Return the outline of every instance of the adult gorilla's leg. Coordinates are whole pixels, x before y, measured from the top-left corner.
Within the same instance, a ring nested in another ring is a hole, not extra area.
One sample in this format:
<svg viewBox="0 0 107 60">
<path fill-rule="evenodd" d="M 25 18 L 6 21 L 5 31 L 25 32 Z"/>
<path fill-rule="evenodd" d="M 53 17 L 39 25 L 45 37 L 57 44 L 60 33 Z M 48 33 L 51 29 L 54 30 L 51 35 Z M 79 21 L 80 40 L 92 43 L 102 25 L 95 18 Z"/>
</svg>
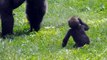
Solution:
<svg viewBox="0 0 107 60">
<path fill-rule="evenodd" d="M 5 10 L 1 13 L 1 17 L 2 27 L 2 35 L 3 37 L 8 34 L 13 34 L 13 30 L 14 20 L 12 13 L 12 10 L 7 10 L 9 9 Z"/>
<path fill-rule="evenodd" d="M 27 0 L 27 7 L 26 11 L 28 20 L 29 20 L 30 26 L 30 30 L 31 32 L 34 28 L 35 31 L 38 31 L 40 29 L 40 25 L 43 19 L 44 13 L 45 15 L 46 7 L 45 0 Z"/>
<path fill-rule="evenodd" d="M 13 0 L 13 9 L 14 9 L 20 6 L 25 0 Z"/>
</svg>

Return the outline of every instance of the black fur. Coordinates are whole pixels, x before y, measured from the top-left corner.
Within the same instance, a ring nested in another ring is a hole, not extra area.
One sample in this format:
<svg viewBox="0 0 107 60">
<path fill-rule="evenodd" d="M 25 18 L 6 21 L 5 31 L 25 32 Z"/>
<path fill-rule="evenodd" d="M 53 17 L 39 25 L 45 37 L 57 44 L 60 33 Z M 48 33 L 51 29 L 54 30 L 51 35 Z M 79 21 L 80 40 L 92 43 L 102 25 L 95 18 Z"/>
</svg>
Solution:
<svg viewBox="0 0 107 60">
<path fill-rule="evenodd" d="M 80 18 L 76 17 L 73 17 L 68 21 L 70 28 L 67 33 L 63 40 L 62 47 L 65 47 L 68 41 L 70 36 L 72 36 L 75 42 L 74 48 L 75 47 L 81 47 L 85 45 L 85 44 L 89 44 L 90 42 L 90 41 L 88 37 L 85 32 L 85 31 L 89 29 L 88 25 L 83 22 L 82 21 Z"/>
<path fill-rule="evenodd" d="M 13 34 L 14 19 L 13 16 L 13 10 L 21 5 L 25 0 L 0 0 L 0 13 L 2 25 L 2 36 L 6 36 L 8 34 Z M 45 16 L 46 8 L 46 1 L 44 0 L 26 0 L 27 4 L 26 7 L 26 11 L 27 17 L 29 21 L 30 25 L 30 30 L 31 32 L 34 28 L 35 31 L 38 31 L 40 29 L 40 25 L 43 19 L 44 14 Z"/>
</svg>

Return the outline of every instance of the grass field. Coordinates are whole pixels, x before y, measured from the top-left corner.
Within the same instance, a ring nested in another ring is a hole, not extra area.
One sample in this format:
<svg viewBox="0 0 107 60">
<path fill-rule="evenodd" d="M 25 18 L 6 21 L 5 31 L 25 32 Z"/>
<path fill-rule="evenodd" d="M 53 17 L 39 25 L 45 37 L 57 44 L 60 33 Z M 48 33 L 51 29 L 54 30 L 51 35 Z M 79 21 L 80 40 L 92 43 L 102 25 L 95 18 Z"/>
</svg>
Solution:
<svg viewBox="0 0 107 60">
<path fill-rule="evenodd" d="M 48 11 L 44 18 L 43 23 L 42 21 L 41 29 L 39 32 L 35 32 L 27 33 L 29 26 L 28 22 L 26 18 L 25 11 L 25 4 L 14 10 L 15 17 L 14 32 L 16 34 L 9 36 L 5 39 L 0 38 L 0 60 L 107 60 L 107 1 L 105 0 L 48 0 Z M 90 45 L 85 45 L 84 47 L 80 48 L 73 48 L 74 42 L 71 36 L 68 43 L 66 47 L 64 48 L 61 47 L 62 41 L 66 33 L 69 28 L 67 23 L 68 19 L 72 16 L 79 16 L 82 20 L 88 24 L 90 28 L 89 31 L 86 32 L 89 37 L 91 42 Z M 1 27 L 0 30 L 1 32 Z"/>
</svg>

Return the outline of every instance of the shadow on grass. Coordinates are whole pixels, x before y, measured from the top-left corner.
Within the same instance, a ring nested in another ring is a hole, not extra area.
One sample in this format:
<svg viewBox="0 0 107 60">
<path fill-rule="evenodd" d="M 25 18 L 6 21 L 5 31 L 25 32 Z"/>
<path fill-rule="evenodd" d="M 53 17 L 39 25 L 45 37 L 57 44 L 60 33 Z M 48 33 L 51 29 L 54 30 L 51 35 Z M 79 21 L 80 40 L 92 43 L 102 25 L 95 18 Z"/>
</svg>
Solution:
<svg viewBox="0 0 107 60">
<path fill-rule="evenodd" d="M 0 38 L 6 39 L 10 39 L 8 40 L 12 39 L 12 40 L 16 37 L 22 36 L 25 35 L 30 35 L 31 32 L 30 32 L 28 28 L 24 28 L 23 30 L 19 30 L 14 32 L 14 34 L 10 35 L 6 35 L 6 37 L 2 37 L 1 35 L 1 31 L 0 34 Z M 34 32 L 36 31 L 31 31 Z"/>
<path fill-rule="evenodd" d="M 13 34 L 16 36 L 27 35 L 31 34 L 30 33 L 29 29 L 25 28 L 27 29 L 19 30 L 21 31 L 17 31 Z"/>
</svg>

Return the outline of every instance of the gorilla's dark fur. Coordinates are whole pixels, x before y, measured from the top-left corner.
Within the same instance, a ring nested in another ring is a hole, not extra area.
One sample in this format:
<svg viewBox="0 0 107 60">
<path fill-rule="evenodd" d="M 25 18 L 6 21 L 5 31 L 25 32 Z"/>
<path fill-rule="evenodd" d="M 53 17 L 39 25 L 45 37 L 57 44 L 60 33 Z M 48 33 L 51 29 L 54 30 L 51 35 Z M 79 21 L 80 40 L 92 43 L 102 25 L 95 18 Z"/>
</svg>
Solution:
<svg viewBox="0 0 107 60">
<path fill-rule="evenodd" d="M 8 34 L 13 34 L 14 19 L 13 16 L 13 10 L 21 5 L 25 0 L 0 0 L 0 13 L 2 25 L 2 37 L 7 35 Z M 46 8 L 46 1 L 44 0 L 26 0 L 27 5 L 26 6 L 26 11 L 27 17 L 29 21 L 30 25 L 30 30 L 31 32 L 34 28 L 35 31 L 38 31 L 40 29 L 40 25 L 43 19 L 44 14 L 45 16 Z"/>
<path fill-rule="evenodd" d="M 90 42 L 89 38 L 88 37 L 85 32 L 85 31 L 89 29 L 88 25 L 83 22 L 82 21 L 80 18 L 73 16 L 75 17 L 70 18 L 70 20 L 68 22 L 70 28 L 67 33 L 63 40 L 62 47 L 65 47 L 67 43 L 70 36 L 70 34 L 73 38 L 75 42 L 74 48 L 75 47 L 81 47 L 85 45 L 85 44 L 89 44 Z"/>
</svg>

